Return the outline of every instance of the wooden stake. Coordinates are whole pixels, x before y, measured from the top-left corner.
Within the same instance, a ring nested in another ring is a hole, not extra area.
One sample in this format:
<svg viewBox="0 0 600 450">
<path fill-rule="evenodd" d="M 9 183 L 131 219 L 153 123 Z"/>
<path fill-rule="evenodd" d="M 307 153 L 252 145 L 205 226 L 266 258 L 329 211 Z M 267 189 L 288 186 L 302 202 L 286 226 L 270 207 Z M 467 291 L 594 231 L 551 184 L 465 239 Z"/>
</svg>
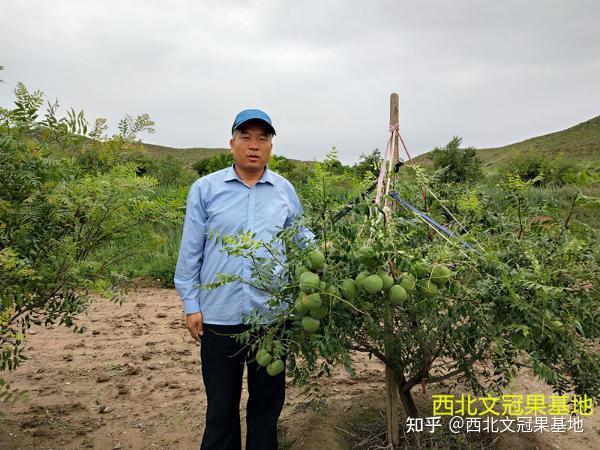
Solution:
<svg viewBox="0 0 600 450">
<path fill-rule="evenodd" d="M 395 376 L 391 368 L 386 366 L 385 372 L 386 386 L 387 437 L 388 441 L 394 448 L 399 447 L 399 431 L 400 427 L 398 411 L 398 390 Z M 393 360 L 391 345 L 394 340 L 392 307 L 388 304 L 386 308 L 386 313 L 384 318 L 385 342 L 385 353 L 387 360 Z M 395 179 L 393 168 L 399 158 L 398 149 L 398 138 L 395 134 L 391 144 L 391 159 L 386 178 L 383 182 L 388 186 L 393 186 Z M 397 93 L 392 93 L 390 99 L 390 126 L 397 125 L 399 118 L 399 97 Z M 387 194 L 384 207 L 389 220 L 391 213 L 391 209 L 385 207 L 388 203 Z M 386 188 L 385 194 L 388 193 Z"/>
<path fill-rule="evenodd" d="M 392 93 L 390 97 L 390 126 L 395 125 L 399 123 L 399 95 L 396 93 Z M 399 142 L 397 134 L 392 143 L 392 159 L 394 163 L 398 160 L 399 156 L 398 147 Z"/>
</svg>

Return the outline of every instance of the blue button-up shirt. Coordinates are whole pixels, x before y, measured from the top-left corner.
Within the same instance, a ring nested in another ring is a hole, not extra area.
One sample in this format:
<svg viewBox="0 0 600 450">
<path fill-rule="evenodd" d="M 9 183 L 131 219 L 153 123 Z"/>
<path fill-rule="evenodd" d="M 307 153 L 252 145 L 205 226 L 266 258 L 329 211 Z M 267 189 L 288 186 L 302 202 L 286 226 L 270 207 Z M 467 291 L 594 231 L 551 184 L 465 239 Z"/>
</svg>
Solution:
<svg viewBox="0 0 600 450">
<path fill-rule="evenodd" d="M 252 187 L 245 185 L 232 166 L 203 177 L 194 182 L 188 194 L 182 240 L 174 280 L 175 286 L 182 300 L 185 314 L 203 312 L 203 322 L 211 324 L 230 325 L 243 323 L 243 317 L 257 310 L 262 313 L 268 313 L 268 294 L 240 281 L 235 281 L 213 289 L 203 289 L 198 285 L 216 282 L 218 273 L 237 275 L 246 280 L 250 279 L 251 263 L 249 259 L 228 255 L 216 239 L 209 239 L 208 234 L 213 230 L 219 234 L 233 235 L 242 230 L 253 232 L 258 240 L 270 242 L 281 229 L 290 225 L 302 215 L 302 207 L 293 186 L 288 180 L 266 168 L 258 182 Z M 304 228 L 301 233 L 307 240 L 314 237 L 310 231 Z"/>
</svg>

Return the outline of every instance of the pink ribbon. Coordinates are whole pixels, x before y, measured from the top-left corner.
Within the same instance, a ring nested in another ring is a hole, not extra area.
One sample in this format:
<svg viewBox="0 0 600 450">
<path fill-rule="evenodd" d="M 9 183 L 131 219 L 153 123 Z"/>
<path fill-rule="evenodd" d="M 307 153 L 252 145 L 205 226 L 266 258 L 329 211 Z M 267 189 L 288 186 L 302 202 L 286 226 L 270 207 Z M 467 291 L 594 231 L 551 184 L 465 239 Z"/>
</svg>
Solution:
<svg viewBox="0 0 600 450">
<path fill-rule="evenodd" d="M 394 124 L 390 124 L 389 130 L 390 132 L 390 136 L 386 145 L 384 156 L 377 183 L 377 187 L 375 203 L 379 206 L 381 198 L 383 187 L 383 182 L 386 174 L 392 167 L 392 143 L 395 136 L 399 136 L 399 124 L 398 123 Z"/>
</svg>

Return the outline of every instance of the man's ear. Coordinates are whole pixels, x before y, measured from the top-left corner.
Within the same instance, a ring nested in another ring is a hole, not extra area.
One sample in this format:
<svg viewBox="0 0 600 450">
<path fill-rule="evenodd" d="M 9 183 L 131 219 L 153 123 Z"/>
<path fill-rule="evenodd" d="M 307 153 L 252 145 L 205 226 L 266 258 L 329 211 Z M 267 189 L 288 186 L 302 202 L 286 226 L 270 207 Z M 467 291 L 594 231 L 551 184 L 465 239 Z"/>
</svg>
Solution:
<svg viewBox="0 0 600 450">
<path fill-rule="evenodd" d="M 230 141 L 230 151 L 233 153 L 234 138 L 231 138 Z"/>
</svg>

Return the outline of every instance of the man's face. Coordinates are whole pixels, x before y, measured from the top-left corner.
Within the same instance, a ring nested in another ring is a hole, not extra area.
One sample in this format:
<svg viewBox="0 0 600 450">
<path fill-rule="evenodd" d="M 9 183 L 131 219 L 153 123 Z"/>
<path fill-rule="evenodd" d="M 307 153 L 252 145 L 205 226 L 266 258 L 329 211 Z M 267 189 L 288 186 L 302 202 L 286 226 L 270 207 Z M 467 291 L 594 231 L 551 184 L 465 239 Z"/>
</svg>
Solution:
<svg viewBox="0 0 600 450">
<path fill-rule="evenodd" d="M 270 157 L 272 148 L 272 143 L 271 138 L 267 130 L 262 126 L 258 124 L 249 124 L 238 131 L 230 141 L 230 146 L 234 161 L 236 166 L 247 172 L 255 172 L 262 171 L 266 165 Z"/>
</svg>

